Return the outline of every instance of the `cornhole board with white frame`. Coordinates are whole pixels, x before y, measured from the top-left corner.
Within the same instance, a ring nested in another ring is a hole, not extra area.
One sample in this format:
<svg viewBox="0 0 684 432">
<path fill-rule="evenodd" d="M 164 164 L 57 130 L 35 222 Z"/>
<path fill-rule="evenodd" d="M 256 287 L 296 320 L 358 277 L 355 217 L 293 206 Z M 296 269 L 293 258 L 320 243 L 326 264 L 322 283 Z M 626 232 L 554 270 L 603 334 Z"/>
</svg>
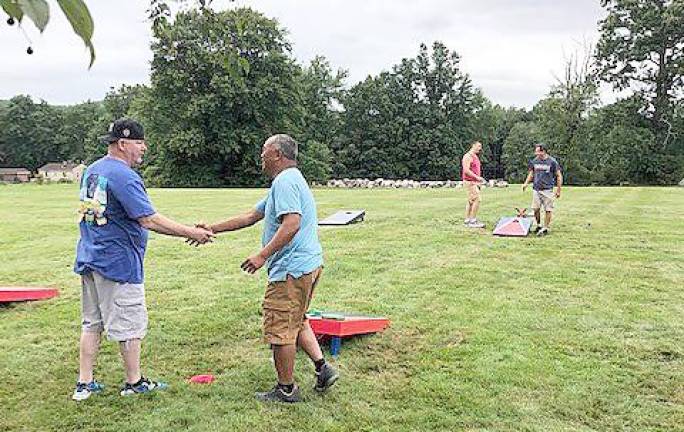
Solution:
<svg viewBox="0 0 684 432">
<path fill-rule="evenodd" d="M 341 210 L 326 218 L 319 221 L 319 225 L 326 226 L 341 226 L 361 222 L 365 219 L 365 210 Z"/>
<path fill-rule="evenodd" d="M 532 224 L 533 218 L 529 217 L 503 217 L 498 222 L 492 234 L 498 236 L 519 237 L 524 237 L 528 235 Z"/>
</svg>

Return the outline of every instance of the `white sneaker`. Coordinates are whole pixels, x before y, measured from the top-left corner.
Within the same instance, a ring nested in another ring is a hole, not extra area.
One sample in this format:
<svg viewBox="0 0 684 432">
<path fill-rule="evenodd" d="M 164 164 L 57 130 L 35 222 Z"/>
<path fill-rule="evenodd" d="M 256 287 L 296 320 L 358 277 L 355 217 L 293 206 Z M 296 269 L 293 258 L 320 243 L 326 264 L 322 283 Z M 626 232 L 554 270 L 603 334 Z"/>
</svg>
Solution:
<svg viewBox="0 0 684 432">
<path fill-rule="evenodd" d="M 103 391 L 104 387 L 103 385 L 93 380 L 92 382 L 88 383 L 77 383 L 73 394 L 72 399 L 76 401 L 82 401 L 87 399 L 92 395 L 90 394 L 99 393 Z"/>
</svg>

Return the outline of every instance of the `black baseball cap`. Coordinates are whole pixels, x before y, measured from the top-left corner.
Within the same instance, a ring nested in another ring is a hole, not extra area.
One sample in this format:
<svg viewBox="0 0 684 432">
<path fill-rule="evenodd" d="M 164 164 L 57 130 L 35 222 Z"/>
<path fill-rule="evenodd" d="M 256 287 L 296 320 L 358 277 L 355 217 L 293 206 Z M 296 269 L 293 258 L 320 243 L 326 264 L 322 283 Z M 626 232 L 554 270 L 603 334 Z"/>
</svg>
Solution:
<svg viewBox="0 0 684 432">
<path fill-rule="evenodd" d="M 117 120 L 110 124 L 108 134 L 101 137 L 102 141 L 107 144 L 111 144 L 121 139 L 144 140 L 144 128 L 140 123 L 131 119 L 123 118 Z"/>
</svg>

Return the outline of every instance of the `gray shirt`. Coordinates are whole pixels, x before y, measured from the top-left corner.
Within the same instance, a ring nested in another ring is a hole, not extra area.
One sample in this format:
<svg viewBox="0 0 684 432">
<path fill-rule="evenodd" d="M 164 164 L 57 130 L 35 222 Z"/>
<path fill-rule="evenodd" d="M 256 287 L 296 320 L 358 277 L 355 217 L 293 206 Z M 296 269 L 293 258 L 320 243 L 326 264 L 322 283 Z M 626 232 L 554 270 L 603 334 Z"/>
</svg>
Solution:
<svg viewBox="0 0 684 432">
<path fill-rule="evenodd" d="M 556 160 L 550 156 L 545 159 L 536 158 L 529 161 L 528 168 L 533 171 L 533 189 L 539 191 L 552 189 L 556 184 L 556 172 L 560 170 L 560 166 Z"/>
</svg>

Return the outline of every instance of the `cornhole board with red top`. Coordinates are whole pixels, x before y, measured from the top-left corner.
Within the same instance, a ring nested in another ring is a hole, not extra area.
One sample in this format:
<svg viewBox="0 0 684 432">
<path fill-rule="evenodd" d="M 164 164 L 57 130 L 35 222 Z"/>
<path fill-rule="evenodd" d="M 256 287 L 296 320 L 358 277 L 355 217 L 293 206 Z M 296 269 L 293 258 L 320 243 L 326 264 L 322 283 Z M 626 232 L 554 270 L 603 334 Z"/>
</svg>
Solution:
<svg viewBox="0 0 684 432">
<path fill-rule="evenodd" d="M 382 317 L 327 312 L 318 314 L 307 314 L 308 319 L 314 333 L 318 336 L 331 336 L 331 341 L 330 348 L 332 356 L 337 356 L 341 349 L 341 344 L 342 338 L 356 335 L 360 335 L 380 332 L 387 328 L 390 324 L 389 319 Z"/>
<path fill-rule="evenodd" d="M 492 234 L 499 236 L 509 236 L 524 237 L 528 235 L 532 224 L 532 217 L 504 217 L 499 220 Z"/>
<path fill-rule="evenodd" d="M 25 301 L 49 299 L 58 295 L 58 290 L 51 288 L 20 287 L 4 287 L 0 286 L 0 303 L 18 302 Z"/>
</svg>

